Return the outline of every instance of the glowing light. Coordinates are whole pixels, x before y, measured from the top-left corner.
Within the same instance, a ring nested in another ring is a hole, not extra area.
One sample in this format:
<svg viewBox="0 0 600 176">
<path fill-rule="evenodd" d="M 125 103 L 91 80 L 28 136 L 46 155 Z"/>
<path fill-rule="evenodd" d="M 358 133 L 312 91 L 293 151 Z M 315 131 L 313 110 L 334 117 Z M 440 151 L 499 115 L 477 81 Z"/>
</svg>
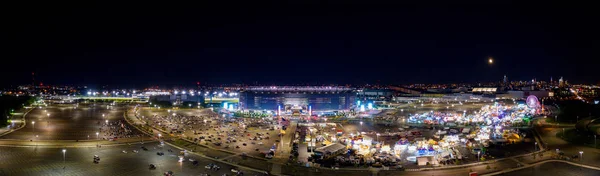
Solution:
<svg viewBox="0 0 600 176">
<path fill-rule="evenodd" d="M 490 57 L 488 60 L 489 65 L 490 64 L 493 64 L 493 59 Z"/>
</svg>

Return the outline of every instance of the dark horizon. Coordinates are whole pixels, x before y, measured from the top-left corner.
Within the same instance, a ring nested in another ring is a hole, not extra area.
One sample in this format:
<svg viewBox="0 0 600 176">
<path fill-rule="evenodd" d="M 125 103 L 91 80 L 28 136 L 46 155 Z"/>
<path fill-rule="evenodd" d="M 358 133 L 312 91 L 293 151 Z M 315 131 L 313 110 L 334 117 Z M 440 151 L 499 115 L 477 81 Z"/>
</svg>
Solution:
<svg viewBox="0 0 600 176">
<path fill-rule="evenodd" d="M 17 5 L 11 7 L 9 19 L 5 26 L 10 30 L 5 45 L 3 75 L 0 87 L 31 84 L 31 73 L 36 72 L 36 80 L 48 84 L 106 85 L 138 88 L 156 85 L 182 85 L 236 83 L 247 84 L 367 84 L 452 83 L 471 83 L 500 81 L 505 74 L 511 80 L 557 80 L 562 76 L 571 83 L 599 84 L 594 58 L 598 49 L 598 25 L 594 22 L 599 16 L 592 6 L 574 6 L 562 4 L 524 4 L 509 2 L 482 4 L 440 4 L 436 5 L 377 3 L 312 4 L 308 3 L 294 4 L 280 2 L 269 4 L 196 4 L 171 6 L 162 4 L 53 4 Z M 487 61 L 488 57 L 495 58 L 491 66 Z"/>
</svg>

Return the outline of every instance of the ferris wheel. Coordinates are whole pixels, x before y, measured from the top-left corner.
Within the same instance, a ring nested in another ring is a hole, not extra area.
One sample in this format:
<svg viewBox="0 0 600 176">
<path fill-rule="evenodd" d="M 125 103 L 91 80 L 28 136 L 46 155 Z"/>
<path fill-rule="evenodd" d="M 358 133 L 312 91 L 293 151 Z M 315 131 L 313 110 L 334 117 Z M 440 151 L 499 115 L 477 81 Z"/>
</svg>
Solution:
<svg viewBox="0 0 600 176">
<path fill-rule="evenodd" d="M 539 104 L 538 98 L 534 95 L 529 95 L 527 98 L 526 102 L 528 107 L 533 109 L 537 109 L 541 107 L 540 102 Z"/>
</svg>

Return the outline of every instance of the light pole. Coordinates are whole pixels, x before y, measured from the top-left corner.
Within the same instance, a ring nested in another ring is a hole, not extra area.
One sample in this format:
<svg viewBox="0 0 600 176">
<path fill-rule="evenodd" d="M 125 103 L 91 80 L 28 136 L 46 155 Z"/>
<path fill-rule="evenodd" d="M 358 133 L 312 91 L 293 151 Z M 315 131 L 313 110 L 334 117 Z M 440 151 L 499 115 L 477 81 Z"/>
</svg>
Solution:
<svg viewBox="0 0 600 176">
<path fill-rule="evenodd" d="M 32 128 L 33 126 L 32 130 L 34 134 L 35 132 L 35 121 L 32 121 Z"/>
<path fill-rule="evenodd" d="M 361 125 L 360 129 L 362 132 L 362 127 L 363 123 L 364 122 L 360 121 L 360 127 Z"/>
<path fill-rule="evenodd" d="M 477 157 L 478 161 L 482 160 L 480 158 L 480 151 L 478 151 L 477 153 L 478 155 L 478 159 Z"/>
<path fill-rule="evenodd" d="M 99 132 L 96 132 L 97 140 L 97 146 L 98 144 L 99 136 Z"/>
<path fill-rule="evenodd" d="M 582 158 L 583 151 L 579 151 L 580 157 L 580 161 L 582 161 L 583 157 Z"/>
<path fill-rule="evenodd" d="M 36 146 L 37 148 L 37 143 L 38 135 L 34 136 L 36 137 Z"/>
<path fill-rule="evenodd" d="M 537 149 L 537 142 L 535 142 L 534 147 L 534 153 Z"/>
<path fill-rule="evenodd" d="M 380 133 L 378 133 L 376 134 L 377 138 L 378 143 L 379 142 L 378 138 L 380 135 Z"/>
<path fill-rule="evenodd" d="M 66 149 L 64 149 L 62 150 L 63 156 L 63 172 L 64 174 L 64 170 L 66 166 L 65 167 L 66 155 Z"/>
</svg>

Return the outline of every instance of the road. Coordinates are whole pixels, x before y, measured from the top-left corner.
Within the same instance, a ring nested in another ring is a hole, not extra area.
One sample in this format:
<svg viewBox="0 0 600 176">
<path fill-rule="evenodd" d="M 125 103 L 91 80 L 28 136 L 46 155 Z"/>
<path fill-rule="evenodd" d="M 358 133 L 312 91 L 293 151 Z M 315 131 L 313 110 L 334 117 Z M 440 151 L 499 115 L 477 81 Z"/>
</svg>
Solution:
<svg viewBox="0 0 600 176">
<path fill-rule="evenodd" d="M 548 162 L 550 163 L 545 163 L 528 168 L 502 174 L 500 175 L 521 176 L 596 176 L 600 175 L 600 170 L 596 170 L 585 168 L 580 167 L 565 163 L 559 162 Z"/>
</svg>

